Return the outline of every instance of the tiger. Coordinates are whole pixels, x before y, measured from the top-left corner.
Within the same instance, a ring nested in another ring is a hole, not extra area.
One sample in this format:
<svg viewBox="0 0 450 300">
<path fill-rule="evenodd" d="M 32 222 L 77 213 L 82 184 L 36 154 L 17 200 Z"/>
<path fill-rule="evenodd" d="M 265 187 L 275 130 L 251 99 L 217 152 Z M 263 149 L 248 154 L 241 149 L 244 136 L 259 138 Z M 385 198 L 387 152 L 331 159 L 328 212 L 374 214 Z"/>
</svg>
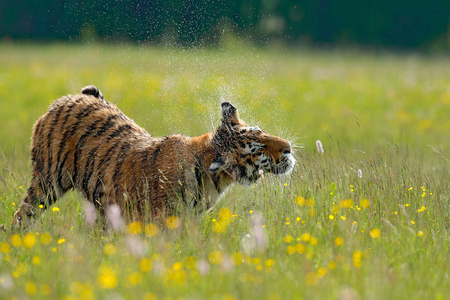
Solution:
<svg viewBox="0 0 450 300">
<path fill-rule="evenodd" d="M 64 96 L 54 101 L 46 113 L 39 118 L 33 128 L 31 147 L 32 178 L 26 195 L 13 217 L 13 225 L 19 227 L 35 219 L 37 211 L 45 210 L 70 190 L 77 190 L 104 215 L 106 209 L 112 205 L 118 205 L 122 213 L 132 210 L 134 218 L 141 218 L 146 214 L 156 218 L 173 212 L 180 204 L 195 212 L 209 211 L 229 186 L 235 183 L 249 185 L 256 182 L 264 172 L 280 175 L 291 172 L 295 164 L 291 143 L 287 140 L 268 134 L 257 126 L 249 127 L 241 120 L 237 109 L 229 102 L 221 102 L 221 122 L 215 131 L 194 137 L 177 134 L 161 137 L 154 137 L 119 110 L 116 105 L 107 101 L 96 86 L 87 86 L 82 89 L 80 94 Z"/>
</svg>

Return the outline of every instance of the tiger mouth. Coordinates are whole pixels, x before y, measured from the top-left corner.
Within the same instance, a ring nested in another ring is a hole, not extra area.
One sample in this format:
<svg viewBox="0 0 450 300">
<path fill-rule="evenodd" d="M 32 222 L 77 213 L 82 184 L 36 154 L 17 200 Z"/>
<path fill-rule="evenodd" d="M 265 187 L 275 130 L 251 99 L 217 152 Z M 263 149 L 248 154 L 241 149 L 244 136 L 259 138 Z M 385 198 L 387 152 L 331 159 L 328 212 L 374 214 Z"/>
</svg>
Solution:
<svg viewBox="0 0 450 300">
<path fill-rule="evenodd" d="M 283 155 L 280 162 L 271 167 L 271 172 L 274 174 L 278 175 L 289 174 L 293 169 L 295 165 L 296 160 L 295 159 L 291 154 L 286 154 L 288 155 Z"/>
<path fill-rule="evenodd" d="M 258 171 L 261 170 L 265 172 L 272 173 L 278 175 L 286 175 L 290 173 L 293 169 L 296 161 L 292 154 L 288 153 L 290 154 L 285 154 L 280 158 L 278 162 L 274 164 L 272 158 L 268 158 L 267 166 L 260 167 L 257 165 L 242 166 L 238 167 L 236 174 L 236 178 L 238 182 L 245 185 L 249 185 L 256 182 L 261 176 Z"/>
</svg>

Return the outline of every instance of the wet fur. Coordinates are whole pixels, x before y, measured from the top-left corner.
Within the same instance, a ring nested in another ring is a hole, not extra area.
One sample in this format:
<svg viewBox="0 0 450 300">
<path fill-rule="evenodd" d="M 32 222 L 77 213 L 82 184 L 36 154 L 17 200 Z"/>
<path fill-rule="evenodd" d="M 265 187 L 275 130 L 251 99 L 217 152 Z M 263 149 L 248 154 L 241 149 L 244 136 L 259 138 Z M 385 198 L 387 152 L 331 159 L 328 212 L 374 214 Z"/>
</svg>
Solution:
<svg viewBox="0 0 450 300">
<path fill-rule="evenodd" d="M 65 96 L 55 101 L 50 107 L 47 113 L 40 117 L 34 126 L 31 146 L 32 178 L 27 194 L 15 216 L 12 223 L 19 226 L 35 215 L 38 206 L 43 205 L 45 209 L 72 188 L 79 191 L 102 211 L 112 204 L 118 204 L 123 211 L 130 211 L 135 218 L 139 218 L 147 213 L 157 217 L 174 210 L 181 203 L 200 211 L 210 208 L 229 185 L 236 181 L 243 184 L 255 182 L 259 177 L 258 171 L 262 168 L 265 172 L 282 173 L 290 171 L 295 162 L 291 154 L 291 147 L 288 141 L 265 133 L 256 127 L 247 127 L 239 118 L 236 108 L 228 103 L 222 103 L 222 123 L 215 132 L 191 138 L 183 135 L 173 135 L 165 137 L 153 137 L 121 112 L 115 105 L 104 100 L 102 93 L 95 86 L 88 86 L 82 90 L 82 94 Z"/>
</svg>

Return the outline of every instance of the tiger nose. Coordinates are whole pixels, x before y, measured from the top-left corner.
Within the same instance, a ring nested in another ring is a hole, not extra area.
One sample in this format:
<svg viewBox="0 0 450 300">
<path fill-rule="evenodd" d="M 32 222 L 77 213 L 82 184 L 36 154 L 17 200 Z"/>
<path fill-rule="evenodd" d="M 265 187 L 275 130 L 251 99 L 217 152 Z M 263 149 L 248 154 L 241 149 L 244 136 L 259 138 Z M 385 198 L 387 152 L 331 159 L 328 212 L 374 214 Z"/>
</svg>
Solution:
<svg viewBox="0 0 450 300">
<path fill-rule="evenodd" d="M 290 142 L 288 142 L 288 145 L 284 148 L 283 153 L 284 154 L 288 154 L 292 153 L 292 147 Z"/>
</svg>

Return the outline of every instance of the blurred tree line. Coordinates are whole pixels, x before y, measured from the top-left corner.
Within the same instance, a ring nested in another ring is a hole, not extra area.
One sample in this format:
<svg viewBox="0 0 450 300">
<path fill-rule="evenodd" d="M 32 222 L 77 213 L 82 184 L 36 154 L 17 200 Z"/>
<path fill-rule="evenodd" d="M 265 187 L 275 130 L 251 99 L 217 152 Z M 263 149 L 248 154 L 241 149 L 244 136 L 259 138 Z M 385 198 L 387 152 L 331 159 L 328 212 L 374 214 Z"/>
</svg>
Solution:
<svg viewBox="0 0 450 300">
<path fill-rule="evenodd" d="M 426 48 L 449 49 L 450 31 L 450 0 L 299 0 L 295 1 L 273 0 L 115 0 L 108 1 L 88 0 L 0 0 L 0 39 L 74 40 L 93 39 L 108 41 L 123 41 L 153 43 L 171 43 L 184 46 L 213 45 L 219 44 L 225 33 L 231 32 L 236 35 L 260 44 L 269 43 L 273 41 L 293 44 L 322 45 L 344 44 L 382 47 L 428 49 Z"/>
</svg>

